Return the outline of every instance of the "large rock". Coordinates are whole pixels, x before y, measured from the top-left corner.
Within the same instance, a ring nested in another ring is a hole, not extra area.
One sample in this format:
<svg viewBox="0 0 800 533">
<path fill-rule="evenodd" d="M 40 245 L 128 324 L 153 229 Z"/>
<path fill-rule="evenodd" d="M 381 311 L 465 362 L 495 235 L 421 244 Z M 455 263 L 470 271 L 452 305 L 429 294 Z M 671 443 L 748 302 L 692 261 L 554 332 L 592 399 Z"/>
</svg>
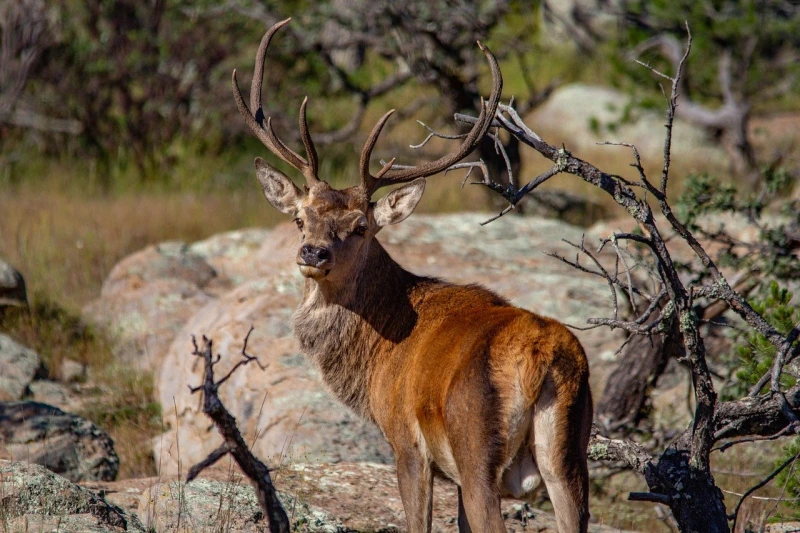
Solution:
<svg viewBox="0 0 800 533">
<path fill-rule="evenodd" d="M 225 233 L 191 245 L 180 242 L 171 242 L 149 247 L 128 257 L 115 266 L 103 286 L 100 298 L 86 307 L 83 313 L 85 319 L 106 329 L 114 340 L 115 355 L 123 362 L 144 371 L 153 371 L 158 368 L 173 338 L 197 310 L 230 288 L 256 275 L 259 265 L 253 263 L 255 254 L 267 234 L 267 230 L 255 229 Z"/>
<path fill-rule="evenodd" d="M 14 268 L 0 258 L 0 308 L 7 306 L 23 306 L 27 305 L 27 295 L 26 288 L 23 276 Z"/>
<path fill-rule="evenodd" d="M 119 459 L 114 449 L 114 444 L 108 434 L 84 418 L 66 413 L 55 407 L 40 403 L 28 401 L 0 403 L 0 458 L 39 464 L 72 481 L 95 480 L 115 480 L 119 467 Z"/>
<path fill-rule="evenodd" d="M 221 443 L 221 439 L 204 414 L 198 411 L 198 397 L 188 394 L 188 386 L 200 383 L 204 367 L 192 355 L 191 334 L 207 335 L 214 339 L 216 351 L 225 355 L 218 368 L 220 377 L 238 360 L 244 338 L 251 324 L 257 325 L 248 345 L 249 352 L 269 367 L 263 371 L 254 365 L 236 372 L 221 389 L 221 398 L 238 421 L 240 429 L 250 438 L 258 432 L 263 433 L 255 444 L 255 452 L 271 464 L 280 464 L 287 461 L 391 461 L 391 453 L 377 429 L 363 422 L 327 395 L 314 369 L 300 352 L 291 330 L 290 316 L 299 299 L 300 283 L 289 274 L 250 281 L 205 307 L 192 318 L 170 348 L 157 381 L 160 402 L 165 406 L 165 422 L 173 429 L 154 440 L 156 462 L 164 473 L 177 471 L 179 461 L 186 465 L 202 460 L 209 451 Z"/>
<path fill-rule="evenodd" d="M 190 394 L 187 386 L 201 383 L 203 367 L 192 355 L 191 335 L 207 335 L 215 341 L 215 350 L 224 355 L 217 370 L 221 376 L 238 360 L 244 338 L 252 324 L 255 328 L 248 349 L 267 369 L 251 367 L 237 371 L 221 389 L 221 397 L 249 439 L 258 434 L 254 449 L 258 455 L 274 465 L 290 461 L 391 461 L 389 450 L 378 430 L 358 419 L 327 394 L 316 371 L 301 353 L 292 335 L 290 317 L 301 297 L 303 281 L 293 261 L 297 243 L 297 229 L 283 224 L 265 237 L 261 246 L 238 259 L 251 266 L 236 280 L 226 280 L 231 288 L 196 311 L 170 345 L 157 376 L 157 391 L 170 431 L 154 440 L 156 463 L 166 475 L 202 459 L 221 442 L 216 431 L 199 409 L 199 398 Z M 418 216 L 385 230 L 379 238 L 402 265 L 417 273 L 444 277 L 456 282 L 479 282 L 506 296 L 516 304 L 578 325 L 588 317 L 605 313 L 608 287 L 597 278 L 577 275 L 573 269 L 541 253 L 547 251 L 570 255 L 575 251 L 560 238 L 580 242 L 581 229 L 549 219 L 508 217 L 486 227 L 478 226 L 485 213 L 436 216 Z M 598 351 L 609 351 L 605 344 L 616 339 L 606 332 L 581 334 L 591 358 L 599 362 Z"/>
<path fill-rule="evenodd" d="M 145 530 L 137 517 L 108 502 L 93 492 L 79 486 L 41 466 L 26 463 L 0 460 L 0 516 L 4 532 L 55 531 L 66 533 L 82 533 L 86 532 L 107 533 L 126 531 L 144 532 Z"/>
<path fill-rule="evenodd" d="M 527 122 L 533 130 L 547 138 L 550 143 L 559 145 L 563 142 L 569 150 L 578 155 L 588 152 L 595 154 L 598 148 L 597 143 L 608 141 L 634 143 L 644 160 L 660 160 L 664 147 L 664 114 L 662 110 L 655 111 L 632 106 L 630 97 L 612 88 L 593 86 L 576 83 L 563 86 L 555 90 L 543 105 L 537 108 Z M 711 139 L 703 128 L 692 125 L 680 119 L 676 119 L 673 127 L 672 154 L 680 154 L 680 163 L 688 166 L 726 168 L 728 163 L 726 154 L 719 144 Z M 629 148 L 604 147 L 607 153 L 616 158 L 621 157 L 625 165 L 634 160 Z"/>
<path fill-rule="evenodd" d="M 45 373 L 40 356 L 34 351 L 18 343 L 8 336 L 0 332 L 0 401 L 10 401 L 22 399 L 27 392 L 32 381 L 37 377 Z"/>
</svg>

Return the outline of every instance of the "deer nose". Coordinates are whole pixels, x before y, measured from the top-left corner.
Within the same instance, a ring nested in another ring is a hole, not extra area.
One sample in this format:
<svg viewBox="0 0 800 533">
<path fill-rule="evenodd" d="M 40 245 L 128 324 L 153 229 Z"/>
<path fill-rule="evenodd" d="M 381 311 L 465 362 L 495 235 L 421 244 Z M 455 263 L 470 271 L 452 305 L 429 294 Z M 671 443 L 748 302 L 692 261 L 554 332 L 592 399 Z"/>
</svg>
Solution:
<svg viewBox="0 0 800 533">
<path fill-rule="evenodd" d="M 330 253 L 328 249 L 323 247 L 318 247 L 310 245 L 303 245 L 301 248 L 301 258 L 305 264 L 318 267 L 330 258 Z"/>
</svg>

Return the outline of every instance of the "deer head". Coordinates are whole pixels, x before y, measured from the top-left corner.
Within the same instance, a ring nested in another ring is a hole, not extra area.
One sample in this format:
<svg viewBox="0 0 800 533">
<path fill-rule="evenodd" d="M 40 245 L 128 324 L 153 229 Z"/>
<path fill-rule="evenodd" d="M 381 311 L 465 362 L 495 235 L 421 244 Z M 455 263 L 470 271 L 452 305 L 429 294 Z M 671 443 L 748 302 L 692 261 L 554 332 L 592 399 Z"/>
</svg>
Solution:
<svg viewBox="0 0 800 533">
<path fill-rule="evenodd" d="M 307 97 L 300 106 L 299 127 L 307 158 L 302 157 L 277 138 L 269 117 L 265 118 L 261 102 L 261 90 L 267 49 L 274 34 L 291 20 L 287 19 L 274 25 L 264 34 L 257 53 L 248 109 L 239 89 L 235 69 L 232 81 L 234 97 L 238 108 L 249 127 L 268 149 L 304 175 L 306 184 L 302 189 L 282 173 L 260 158 L 255 159 L 257 177 L 270 204 L 280 211 L 293 217 L 302 235 L 302 243 L 297 254 L 297 263 L 304 277 L 333 282 L 352 278 L 371 241 L 384 225 L 400 223 L 413 212 L 424 191 L 425 178 L 438 173 L 457 163 L 471 153 L 487 132 L 495 115 L 502 88 L 502 79 L 496 59 L 488 49 L 478 43 L 489 63 L 494 84 L 487 104 L 482 101 L 479 119 L 456 150 L 434 161 L 415 167 L 393 168 L 394 158 L 373 175 L 370 170 L 370 157 L 382 130 L 394 110 L 389 111 L 377 122 L 363 148 L 360 160 L 360 185 L 339 190 L 334 189 L 318 176 L 318 157 L 308 129 L 306 115 Z M 408 184 L 394 190 L 376 202 L 371 201 L 374 194 L 381 187 L 408 182 Z"/>
</svg>

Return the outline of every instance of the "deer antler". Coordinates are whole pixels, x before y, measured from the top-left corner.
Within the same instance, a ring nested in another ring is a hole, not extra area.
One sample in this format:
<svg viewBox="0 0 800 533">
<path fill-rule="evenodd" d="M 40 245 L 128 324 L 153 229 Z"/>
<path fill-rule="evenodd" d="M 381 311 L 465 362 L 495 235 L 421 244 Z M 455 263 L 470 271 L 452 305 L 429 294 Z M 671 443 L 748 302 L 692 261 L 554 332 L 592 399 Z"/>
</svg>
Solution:
<svg viewBox="0 0 800 533">
<path fill-rule="evenodd" d="M 233 71 L 232 80 L 233 94 L 239 111 L 252 131 L 270 151 L 301 172 L 304 176 L 309 187 L 321 181 L 317 177 L 318 167 L 318 157 L 308 129 L 306 115 L 307 97 L 301 105 L 299 115 L 299 125 L 301 137 L 309 161 L 307 161 L 284 144 L 276 135 L 271 124 L 271 117 L 266 117 L 266 128 L 264 124 L 264 113 L 261 103 L 261 90 L 262 86 L 266 53 L 273 35 L 292 19 L 288 18 L 272 26 L 265 34 L 262 39 L 256 55 L 254 74 L 250 94 L 250 109 L 246 104 L 240 91 L 235 70 Z M 255 114 L 251 113 L 251 109 L 255 110 Z"/>
<path fill-rule="evenodd" d="M 489 49 L 478 41 L 478 45 L 484 53 L 489 63 L 493 83 L 488 102 L 481 101 L 481 110 L 477 121 L 460 146 L 453 152 L 444 156 L 437 160 L 415 167 L 399 169 L 392 169 L 395 159 L 390 160 L 374 177 L 368 169 L 372 151 L 385 124 L 394 110 L 387 112 L 375 125 L 363 148 L 360 161 L 361 185 L 369 198 L 377 189 L 393 184 L 407 182 L 420 177 L 427 177 L 437 173 L 457 163 L 472 152 L 488 131 L 494 118 L 501 95 L 503 82 L 501 73 L 496 59 Z"/>
</svg>

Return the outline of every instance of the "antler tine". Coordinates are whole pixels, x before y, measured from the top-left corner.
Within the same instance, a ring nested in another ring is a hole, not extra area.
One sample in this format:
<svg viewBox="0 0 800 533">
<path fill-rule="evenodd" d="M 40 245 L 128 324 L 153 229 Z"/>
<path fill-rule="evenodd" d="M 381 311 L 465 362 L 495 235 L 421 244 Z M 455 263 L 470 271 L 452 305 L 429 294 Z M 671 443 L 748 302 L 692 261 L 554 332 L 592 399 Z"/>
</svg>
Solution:
<svg viewBox="0 0 800 533">
<path fill-rule="evenodd" d="M 318 164 L 317 154 L 308 130 L 306 118 L 306 99 L 301 106 L 300 113 L 300 127 L 302 140 L 309 158 L 308 162 L 302 157 L 287 146 L 277 137 L 272 127 L 270 117 L 266 117 L 266 126 L 264 122 L 265 117 L 261 103 L 261 96 L 265 63 L 267 50 L 274 35 L 280 28 L 289 23 L 291 17 L 273 25 L 263 36 L 256 54 L 256 58 L 250 96 L 250 109 L 245 103 L 239 87 L 235 69 L 232 78 L 233 94 L 239 111 L 252 131 L 267 148 L 286 162 L 303 173 L 309 186 L 320 181 L 317 176 Z"/>
<path fill-rule="evenodd" d="M 308 159 L 308 167 L 311 175 L 316 180 L 318 169 L 318 156 L 308 128 L 306 114 L 306 109 L 308 97 L 305 97 L 301 105 L 299 116 L 299 125 L 302 142 L 303 142 Z"/>
<path fill-rule="evenodd" d="M 383 128 L 390 117 L 396 111 L 393 109 L 383 115 L 373 128 L 362 150 L 359 166 L 361 178 L 361 186 L 371 194 L 376 189 L 375 186 L 378 178 L 372 175 L 369 170 L 369 165 L 372 152 Z M 379 176 L 382 176 L 389 170 L 385 165 L 384 168 L 379 172 Z M 391 164 L 387 165 L 390 169 Z"/>
<path fill-rule="evenodd" d="M 440 172 L 458 162 L 472 152 L 488 131 L 495 116 L 501 95 L 503 83 L 502 76 L 496 59 L 489 49 L 478 41 L 478 46 L 484 53 L 489 63 L 493 84 L 489 99 L 485 104 L 481 99 L 481 110 L 477 121 L 462 143 L 455 151 L 436 160 L 416 167 L 395 170 L 391 168 L 392 160 L 375 177 L 369 171 L 369 160 L 372 150 L 383 127 L 391 112 L 384 115 L 374 128 L 362 151 L 360 166 L 362 179 L 362 185 L 370 198 L 377 189 L 393 184 L 407 182 L 422 177 L 427 177 Z"/>
<path fill-rule="evenodd" d="M 234 68 L 232 76 L 232 87 L 235 102 L 240 113 L 243 117 L 246 123 L 263 144 L 272 151 L 275 151 L 271 140 L 264 129 L 260 126 L 255 117 L 250 111 L 245 103 L 238 85 L 237 72 Z"/>
<path fill-rule="evenodd" d="M 261 95 L 267 50 L 275 33 L 282 27 L 290 22 L 292 18 L 288 18 L 273 25 L 263 36 L 256 54 L 253 79 L 251 83 L 250 100 L 250 107 L 255 114 L 255 119 L 259 124 L 263 124 L 264 116 L 261 101 Z"/>
<path fill-rule="evenodd" d="M 281 141 L 274 132 L 271 121 L 271 117 L 267 117 L 267 123 L 265 132 L 271 144 L 271 148 L 273 152 L 286 162 L 295 168 L 301 171 L 306 178 L 309 186 L 318 181 L 316 174 L 316 169 L 312 169 L 308 162 Z"/>
</svg>

